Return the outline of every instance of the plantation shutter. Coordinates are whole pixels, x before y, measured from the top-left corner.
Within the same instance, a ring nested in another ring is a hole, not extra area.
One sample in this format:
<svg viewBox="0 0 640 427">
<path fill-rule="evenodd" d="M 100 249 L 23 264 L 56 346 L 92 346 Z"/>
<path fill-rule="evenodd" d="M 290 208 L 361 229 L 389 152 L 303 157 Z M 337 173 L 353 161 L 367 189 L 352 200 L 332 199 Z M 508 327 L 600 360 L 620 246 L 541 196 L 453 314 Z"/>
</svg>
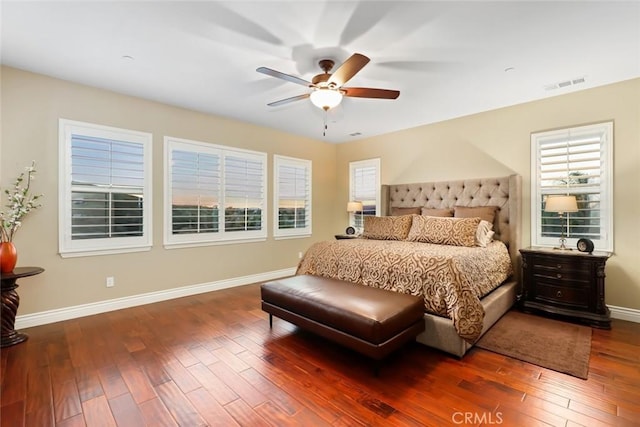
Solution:
<svg viewBox="0 0 640 427">
<path fill-rule="evenodd" d="M 100 239 L 139 236 L 143 236 L 144 190 L 145 181 L 144 158 L 144 144 L 83 135 L 71 134 L 71 240 Z"/>
<path fill-rule="evenodd" d="M 276 186 L 275 191 L 277 212 L 276 210 L 277 226 L 274 234 L 278 236 L 311 234 L 311 161 L 275 156 L 274 160 L 276 171 Z"/>
<path fill-rule="evenodd" d="M 230 241 L 234 242 L 264 240 L 266 236 L 265 219 L 267 158 L 265 153 L 244 150 L 202 142 L 169 137 L 165 137 L 166 189 L 164 247 L 180 247 L 201 246 Z"/>
<path fill-rule="evenodd" d="M 352 185 L 353 191 L 351 200 L 355 201 L 359 201 L 363 203 L 363 215 L 376 215 L 376 211 L 378 187 L 378 168 L 374 165 L 369 165 L 367 166 L 360 166 L 353 169 L 352 177 L 353 181 Z"/>
<path fill-rule="evenodd" d="M 194 151 L 171 150 L 171 168 L 172 234 L 215 233 L 219 231 L 220 166 L 220 155 Z"/>
<path fill-rule="evenodd" d="M 248 231 L 263 230 L 263 204 L 265 191 L 264 184 L 265 169 L 264 161 L 261 157 L 248 154 L 234 154 L 224 155 L 224 203 L 225 211 L 224 216 L 225 220 L 224 227 L 225 232 Z"/>
<path fill-rule="evenodd" d="M 563 228 L 568 239 L 590 238 L 600 249 L 611 248 L 610 222 L 612 217 L 611 188 L 611 148 L 612 122 L 543 133 L 535 136 L 535 167 L 536 179 L 532 184 L 536 185 L 537 199 L 535 204 L 539 218 L 539 236 L 543 244 L 545 238 L 559 239 Z M 562 221 L 558 214 L 544 211 L 546 198 L 551 195 L 575 195 L 579 212 L 564 214 Z"/>
</svg>

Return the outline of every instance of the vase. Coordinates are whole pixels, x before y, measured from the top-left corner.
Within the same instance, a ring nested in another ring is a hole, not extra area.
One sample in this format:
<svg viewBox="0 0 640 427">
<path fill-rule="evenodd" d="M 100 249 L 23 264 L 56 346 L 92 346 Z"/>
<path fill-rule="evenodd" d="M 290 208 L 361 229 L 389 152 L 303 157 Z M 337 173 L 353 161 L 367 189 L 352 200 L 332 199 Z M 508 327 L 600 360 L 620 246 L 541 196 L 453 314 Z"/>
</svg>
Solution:
<svg viewBox="0 0 640 427">
<path fill-rule="evenodd" d="M 0 245 L 0 273 L 7 273 L 12 272 L 15 267 L 17 260 L 17 251 L 15 245 L 11 242 L 2 242 Z"/>
</svg>

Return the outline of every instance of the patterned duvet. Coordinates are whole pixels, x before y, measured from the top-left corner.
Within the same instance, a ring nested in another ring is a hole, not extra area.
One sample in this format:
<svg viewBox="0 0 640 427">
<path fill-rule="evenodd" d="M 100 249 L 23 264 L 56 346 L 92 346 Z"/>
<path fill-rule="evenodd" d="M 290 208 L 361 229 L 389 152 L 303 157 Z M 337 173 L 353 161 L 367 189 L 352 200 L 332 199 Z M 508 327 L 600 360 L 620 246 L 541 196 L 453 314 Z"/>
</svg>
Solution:
<svg viewBox="0 0 640 427">
<path fill-rule="evenodd" d="M 507 279 L 512 271 L 511 261 L 506 247 L 502 242 L 494 241 L 485 248 L 452 246 L 402 241 L 359 239 L 324 241 L 313 244 L 300 262 L 296 274 L 308 274 L 333 278 L 408 294 L 423 296 L 427 312 L 451 318 L 458 335 L 472 343 L 481 333 L 484 315 L 479 299 L 486 295 Z"/>
</svg>

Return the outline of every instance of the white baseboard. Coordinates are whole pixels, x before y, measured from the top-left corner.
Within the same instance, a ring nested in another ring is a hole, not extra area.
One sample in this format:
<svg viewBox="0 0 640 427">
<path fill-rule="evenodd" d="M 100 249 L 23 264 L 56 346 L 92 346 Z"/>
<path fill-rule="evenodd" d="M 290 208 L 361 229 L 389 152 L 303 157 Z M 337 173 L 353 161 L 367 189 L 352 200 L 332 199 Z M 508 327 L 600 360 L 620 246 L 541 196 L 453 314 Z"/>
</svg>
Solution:
<svg viewBox="0 0 640 427">
<path fill-rule="evenodd" d="M 91 315 L 162 301 L 244 285 L 271 280 L 295 274 L 296 267 L 286 269 L 212 282 L 175 288 L 163 291 L 154 292 L 70 307 L 25 315 L 17 315 L 15 323 L 15 329 L 22 329 Z M 612 318 L 640 323 L 640 310 L 608 305 Z"/>
<path fill-rule="evenodd" d="M 213 282 L 175 288 L 171 289 L 92 303 L 24 315 L 16 316 L 15 329 L 21 329 L 92 315 L 141 305 L 173 299 L 218 290 L 281 278 L 295 274 L 296 267 Z"/>
<path fill-rule="evenodd" d="M 622 307 L 607 305 L 610 310 L 612 318 L 617 319 L 629 321 L 637 323 L 640 323 L 640 310 L 627 308 L 626 307 Z"/>
</svg>

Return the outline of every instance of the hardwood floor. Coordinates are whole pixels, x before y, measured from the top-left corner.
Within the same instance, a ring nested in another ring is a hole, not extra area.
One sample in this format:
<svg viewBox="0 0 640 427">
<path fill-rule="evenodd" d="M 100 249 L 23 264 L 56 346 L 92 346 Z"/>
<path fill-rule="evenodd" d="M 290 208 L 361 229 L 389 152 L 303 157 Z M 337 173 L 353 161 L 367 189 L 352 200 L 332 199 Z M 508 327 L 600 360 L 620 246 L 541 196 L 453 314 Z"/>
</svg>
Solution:
<svg viewBox="0 0 640 427">
<path fill-rule="evenodd" d="M 363 426 L 501 425 L 510 426 L 603 426 L 640 425 L 640 324 L 615 320 L 611 331 L 593 329 L 589 377 L 586 381 L 475 348 L 462 361 L 415 343 L 395 355 L 382 367 L 379 377 L 372 376 L 372 363 L 364 357 L 305 332 L 275 317 L 273 329 L 269 330 L 267 314 L 260 310 L 259 285 L 250 285 L 27 329 L 29 341 L 1 350 L 1 426 L 196 426 L 201 425 L 242 426 Z"/>
</svg>

